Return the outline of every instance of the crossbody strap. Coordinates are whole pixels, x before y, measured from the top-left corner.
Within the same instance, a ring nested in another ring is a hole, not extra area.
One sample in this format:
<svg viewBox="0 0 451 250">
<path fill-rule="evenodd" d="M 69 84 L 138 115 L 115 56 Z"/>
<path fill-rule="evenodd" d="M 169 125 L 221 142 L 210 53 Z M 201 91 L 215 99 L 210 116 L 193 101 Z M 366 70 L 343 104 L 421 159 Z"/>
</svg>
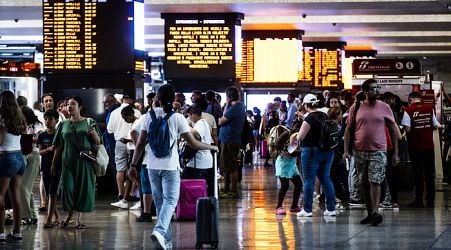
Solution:
<svg viewBox="0 0 451 250">
<path fill-rule="evenodd" d="M 77 133 L 74 125 L 72 121 L 69 121 L 69 124 L 71 128 L 75 138 L 75 143 L 76 147 L 80 150 L 84 149 L 83 148 L 77 135 Z"/>
</svg>

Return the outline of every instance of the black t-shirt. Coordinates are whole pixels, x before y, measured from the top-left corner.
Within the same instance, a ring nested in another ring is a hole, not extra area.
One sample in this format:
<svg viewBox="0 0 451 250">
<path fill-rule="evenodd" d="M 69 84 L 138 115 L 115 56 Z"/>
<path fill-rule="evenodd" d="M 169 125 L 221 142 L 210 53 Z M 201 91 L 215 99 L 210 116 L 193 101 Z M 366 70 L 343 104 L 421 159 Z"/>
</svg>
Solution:
<svg viewBox="0 0 451 250">
<path fill-rule="evenodd" d="M 46 175 L 50 175 L 50 170 L 53 158 L 54 152 L 50 152 L 46 154 L 41 156 L 41 168 L 40 170 Z M 44 132 L 39 134 L 38 137 L 37 145 L 38 147 L 42 146 L 45 148 L 52 146 L 53 138 L 54 138 L 54 134 L 50 134 L 46 131 Z"/>
<path fill-rule="evenodd" d="M 325 113 L 320 111 L 316 111 L 309 114 L 304 120 L 306 122 L 310 125 L 310 129 L 303 141 L 302 140 L 301 146 L 304 147 L 319 147 L 319 141 L 321 137 L 321 126 L 320 122 L 326 121 L 325 120 L 329 117 Z"/>
</svg>

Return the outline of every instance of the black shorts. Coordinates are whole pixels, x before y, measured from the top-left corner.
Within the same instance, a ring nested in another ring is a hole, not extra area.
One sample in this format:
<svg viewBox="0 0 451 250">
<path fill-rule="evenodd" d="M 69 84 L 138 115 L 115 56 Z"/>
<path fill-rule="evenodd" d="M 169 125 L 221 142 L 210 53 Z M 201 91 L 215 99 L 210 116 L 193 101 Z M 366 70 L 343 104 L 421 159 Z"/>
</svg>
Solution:
<svg viewBox="0 0 451 250">
<path fill-rule="evenodd" d="M 55 195 L 57 194 L 61 175 L 59 173 L 55 176 L 54 176 L 50 174 L 46 174 L 42 175 L 43 180 L 44 184 L 45 191 L 47 196 L 51 195 Z"/>
</svg>

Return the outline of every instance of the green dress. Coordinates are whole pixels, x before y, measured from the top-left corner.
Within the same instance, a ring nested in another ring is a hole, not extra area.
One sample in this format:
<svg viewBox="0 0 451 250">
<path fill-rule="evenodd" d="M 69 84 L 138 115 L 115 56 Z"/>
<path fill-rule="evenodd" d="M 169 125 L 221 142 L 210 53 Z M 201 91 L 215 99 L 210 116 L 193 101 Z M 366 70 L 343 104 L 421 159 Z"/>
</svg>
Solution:
<svg viewBox="0 0 451 250">
<path fill-rule="evenodd" d="M 95 190 L 95 174 L 92 162 L 79 158 L 79 151 L 77 141 L 85 148 L 93 150 L 93 144 L 88 134 L 88 118 L 80 121 L 74 122 L 69 120 L 65 120 L 60 123 L 56 132 L 53 143 L 57 147 L 62 146 L 62 154 L 61 158 L 62 162 L 62 169 L 60 182 L 60 192 L 62 200 L 63 208 L 66 211 L 90 212 L 94 210 Z M 100 138 L 102 138 L 98 127 L 96 124 L 95 129 Z M 77 134 L 75 138 L 71 125 L 72 124 Z"/>
</svg>

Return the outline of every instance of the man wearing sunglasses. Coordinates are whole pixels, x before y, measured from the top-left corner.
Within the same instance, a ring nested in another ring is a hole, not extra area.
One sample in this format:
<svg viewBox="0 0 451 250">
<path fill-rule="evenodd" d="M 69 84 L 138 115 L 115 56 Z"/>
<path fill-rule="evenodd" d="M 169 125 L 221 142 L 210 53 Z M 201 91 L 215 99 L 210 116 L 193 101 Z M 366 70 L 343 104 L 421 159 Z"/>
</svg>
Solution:
<svg viewBox="0 0 451 250">
<path fill-rule="evenodd" d="M 347 123 L 344 140 L 344 157 L 349 157 L 348 146 L 350 142 L 351 124 L 355 121 L 353 148 L 353 154 L 355 161 L 355 165 L 360 182 L 361 188 L 363 193 L 368 216 L 361 221 L 360 224 L 369 224 L 375 227 L 383 221 L 382 215 L 378 213 L 379 204 L 381 193 L 381 184 L 385 177 L 385 169 L 388 160 L 392 160 L 394 166 L 399 162 L 397 139 L 401 137 L 400 133 L 389 105 L 379 100 L 379 87 L 374 79 L 367 79 L 362 85 L 362 90 L 366 98 L 360 102 L 360 107 L 356 114 L 354 111 L 356 105 L 351 106 L 346 123 Z M 394 149 L 393 159 L 387 159 L 387 137 L 386 128 L 388 128 Z"/>
</svg>

